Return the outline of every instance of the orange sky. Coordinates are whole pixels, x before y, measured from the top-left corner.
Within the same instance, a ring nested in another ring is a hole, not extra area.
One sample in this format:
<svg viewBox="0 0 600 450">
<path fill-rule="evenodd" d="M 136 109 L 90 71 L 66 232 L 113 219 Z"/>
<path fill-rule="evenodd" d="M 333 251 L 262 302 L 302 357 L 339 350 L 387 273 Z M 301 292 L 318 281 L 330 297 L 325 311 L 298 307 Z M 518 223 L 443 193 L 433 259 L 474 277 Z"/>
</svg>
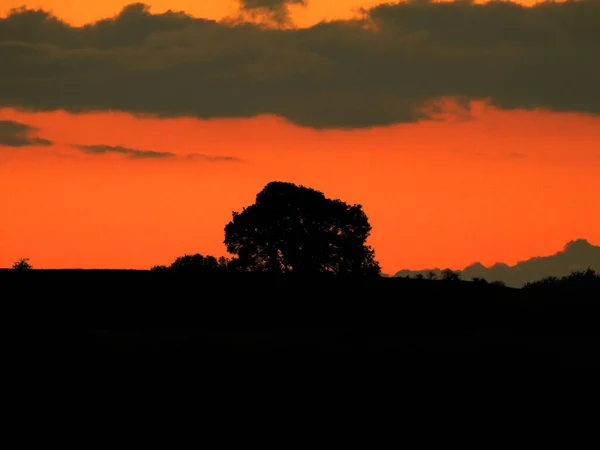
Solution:
<svg viewBox="0 0 600 450">
<path fill-rule="evenodd" d="M 0 225 L 0 267 L 26 255 L 36 267 L 86 267 L 147 268 L 155 264 L 167 263 L 183 253 L 224 254 L 223 229 L 232 211 L 252 203 L 256 193 L 270 180 L 288 180 L 323 190 L 327 195 L 363 204 L 374 228 L 371 241 L 384 272 L 437 266 L 461 268 L 477 259 L 487 265 L 497 261 L 512 263 L 532 256 L 554 253 L 569 240 L 581 237 L 600 244 L 600 211 L 592 204 L 600 195 L 600 149 L 600 119 L 581 115 L 538 112 L 504 112 L 478 104 L 470 121 L 456 121 L 452 119 L 355 131 L 316 131 L 291 125 L 272 117 L 202 121 L 194 119 L 139 119 L 123 113 L 72 114 L 62 113 L 24 113 L 6 109 L 0 110 L 0 119 L 16 120 L 39 128 L 38 135 L 58 143 L 53 147 L 0 149 L 0 201 L 5 213 Z M 208 162 L 199 160 L 130 160 L 120 156 L 88 155 L 67 144 L 89 145 L 99 143 L 151 150 L 236 156 L 243 161 Z"/>
<path fill-rule="evenodd" d="M 0 202 L 4 212 L 0 225 L 0 267 L 7 267 L 19 257 L 28 257 L 37 268 L 147 268 L 157 264 L 167 264 L 184 253 L 224 255 L 223 228 L 233 211 L 252 203 L 257 192 L 270 180 L 291 181 L 321 190 L 328 196 L 363 205 L 373 227 L 371 242 L 384 272 L 392 273 L 404 268 L 450 267 L 459 269 L 476 260 L 488 265 L 499 261 L 511 264 L 529 257 L 554 253 L 570 240 L 582 237 L 600 245 L 600 179 L 600 118 L 578 114 L 498 110 L 476 102 L 470 121 L 457 120 L 450 113 L 442 120 L 350 131 L 317 131 L 292 125 L 276 117 L 201 121 L 194 119 L 143 119 L 120 113 L 69 114 L 62 112 L 28 113 L 0 107 L 0 120 L 15 120 L 38 128 L 38 136 L 56 142 L 53 147 L 0 147 Z M 125 1 L 39 0 L 26 6 L 50 9 L 76 25 L 119 12 Z M 242 160 L 211 162 L 200 159 L 131 160 L 119 155 L 88 155 L 70 146 L 104 144 L 184 154 L 197 153 L 234 156 Z M 294 8 L 294 20 L 301 26 L 326 18 L 347 17 L 355 7 L 381 3 L 373 0 L 314 1 L 306 8 Z M 154 14 L 169 8 L 217 19 L 236 11 L 235 1 L 150 0 Z M 3 0 L 0 15 L 24 1 Z"/>
</svg>

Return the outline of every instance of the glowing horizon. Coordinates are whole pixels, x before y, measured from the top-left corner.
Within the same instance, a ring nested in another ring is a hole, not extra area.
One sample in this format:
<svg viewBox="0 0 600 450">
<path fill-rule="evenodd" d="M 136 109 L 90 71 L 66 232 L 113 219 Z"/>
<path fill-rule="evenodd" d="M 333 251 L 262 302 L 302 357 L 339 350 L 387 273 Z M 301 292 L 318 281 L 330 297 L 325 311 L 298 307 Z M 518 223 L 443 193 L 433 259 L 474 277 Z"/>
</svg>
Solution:
<svg viewBox="0 0 600 450">
<path fill-rule="evenodd" d="M 235 36 L 224 24 L 218 29 L 176 20 L 151 29 L 155 16 L 169 9 L 215 20 L 231 17 L 238 10 L 238 1 L 149 1 L 151 15 L 134 10 L 135 25 L 107 28 L 73 43 L 69 27 L 32 27 L 28 35 L 18 27 L 0 28 L 0 52 L 5 52 L 8 69 L 0 74 L 0 202 L 5 208 L 0 227 L 0 267 L 6 267 L 26 256 L 36 268 L 146 268 L 169 263 L 186 252 L 226 256 L 222 232 L 232 213 L 254 202 L 255 196 L 268 181 L 289 181 L 322 191 L 325 196 L 363 205 L 373 228 L 370 240 L 384 273 L 391 274 L 403 269 L 462 268 L 474 262 L 514 264 L 532 257 L 554 254 L 568 242 L 581 238 L 600 245 L 600 103 L 594 77 L 597 62 L 587 57 L 598 48 L 591 17 L 579 28 L 556 29 L 552 46 L 540 39 L 553 16 L 528 14 L 517 31 L 505 34 L 474 27 L 486 38 L 479 40 L 420 11 L 408 25 L 388 6 L 372 13 L 390 29 L 380 34 L 340 25 L 277 34 L 251 30 Z M 64 0 L 39 0 L 28 8 L 41 7 L 74 27 L 118 14 L 128 2 L 110 1 L 91 4 Z M 349 20 L 359 6 L 370 8 L 385 2 L 364 0 L 329 2 L 313 0 L 305 6 L 290 5 L 290 17 L 298 27 L 307 27 L 324 20 Z M 0 9 L 0 17 L 21 3 L 9 0 Z M 595 0 L 585 3 L 594 12 Z"/>
<path fill-rule="evenodd" d="M 142 3 L 150 6 L 152 14 L 160 14 L 170 11 L 177 12 L 181 11 L 195 18 L 204 18 L 219 21 L 235 18 L 240 14 L 240 0 L 225 0 L 198 2 L 194 0 L 149 0 L 140 2 L 119 0 L 107 0 L 92 3 L 75 0 L 39 0 L 35 2 L 25 3 L 21 0 L 5 0 L 0 7 L 0 17 L 5 17 L 13 10 L 25 6 L 30 9 L 40 9 L 50 12 L 56 17 L 74 26 L 79 27 L 95 23 L 100 20 L 113 18 L 120 13 L 125 6 L 135 3 Z M 309 27 L 323 21 L 338 20 L 345 20 L 362 17 L 362 10 L 389 3 L 401 3 L 387 0 L 307 0 L 306 5 L 296 4 L 289 5 L 290 15 L 294 26 L 302 28 Z M 514 3 L 526 6 L 530 6 L 544 2 L 546 0 L 519 0 Z M 494 0 L 475 0 L 474 4 L 483 4 Z M 453 0 L 436 0 L 441 2 Z M 557 0 L 559 2 L 568 0 Z"/>
<path fill-rule="evenodd" d="M 594 243 L 600 242 L 600 235 L 593 233 L 600 214 L 588 202 L 600 193 L 596 175 L 600 167 L 600 154 L 587 152 L 584 146 L 564 157 L 575 131 L 581 144 L 600 141 L 600 118 L 540 112 L 505 112 L 481 104 L 473 106 L 472 121 L 447 120 L 350 131 L 317 131 L 294 126 L 278 118 L 266 116 L 253 119 L 140 119 L 124 113 L 71 114 L 62 112 L 34 113 L 0 110 L 0 120 L 12 119 L 38 128 L 38 136 L 54 141 L 55 146 L 0 151 L 2 202 L 13 214 L 2 222 L 4 238 L 0 266 L 8 267 L 15 259 L 27 256 L 38 268 L 144 268 L 167 263 L 186 253 L 225 255 L 222 230 L 234 211 L 253 203 L 255 196 L 269 180 L 290 181 L 324 191 L 327 196 L 362 204 L 374 228 L 369 243 L 374 247 L 384 273 L 440 267 L 460 268 L 477 261 L 489 266 L 497 261 L 512 264 L 531 257 L 553 254 L 572 239 L 585 238 Z M 125 156 L 87 154 L 71 146 L 100 143 L 184 155 L 195 153 L 238 158 L 232 161 L 129 159 Z M 540 130 L 553 130 L 553 146 L 540 151 L 527 148 Z M 38 186 L 16 196 L 14 187 L 25 175 Z M 62 240 L 60 254 L 52 254 L 59 235 Z M 194 189 L 187 196 L 180 195 L 179 189 Z M 38 224 L 42 217 L 46 224 L 43 231 Z M 364 145 L 371 147 L 365 161 Z M 213 196 L 216 185 L 220 189 L 218 198 Z M 502 224 L 494 229 L 488 228 L 496 221 Z M 401 139 L 404 145 L 388 145 Z M 135 184 L 127 181 L 135 175 Z"/>
</svg>

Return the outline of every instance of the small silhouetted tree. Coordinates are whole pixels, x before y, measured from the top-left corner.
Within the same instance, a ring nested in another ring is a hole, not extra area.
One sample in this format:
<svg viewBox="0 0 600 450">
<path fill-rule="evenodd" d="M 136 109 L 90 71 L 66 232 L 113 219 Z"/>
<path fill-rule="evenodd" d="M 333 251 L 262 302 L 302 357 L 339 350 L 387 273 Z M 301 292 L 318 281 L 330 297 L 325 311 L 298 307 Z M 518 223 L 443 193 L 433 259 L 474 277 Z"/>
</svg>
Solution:
<svg viewBox="0 0 600 450">
<path fill-rule="evenodd" d="M 418 273 L 415 278 L 420 280 L 424 279 L 424 275 L 420 273 Z"/>
<path fill-rule="evenodd" d="M 209 272 L 214 273 L 218 271 L 224 271 L 227 267 L 229 260 L 222 257 L 218 259 L 211 255 L 204 256 L 198 253 L 193 255 L 185 255 L 177 258 L 168 268 L 173 271 L 184 272 L 204 273 Z"/>
<path fill-rule="evenodd" d="M 246 270 L 282 273 L 290 272 L 308 274 L 323 273 L 363 275 L 380 274 L 380 268 L 374 257 L 374 250 L 365 243 L 372 229 L 361 205 L 349 205 L 338 199 L 329 199 L 320 191 L 285 182 L 270 182 L 258 193 L 254 204 L 243 209 L 241 213 L 233 212 L 232 219 L 225 227 L 225 243 L 228 252 L 237 256 L 237 264 Z"/>
<path fill-rule="evenodd" d="M 234 267 L 234 263 L 232 259 L 221 256 L 222 257 L 219 257 L 217 261 L 218 265 L 219 268 L 224 269 L 233 269 Z"/>
<path fill-rule="evenodd" d="M 427 278 L 430 280 L 435 280 L 437 278 L 437 274 L 433 271 L 429 271 L 427 275 Z"/>
<path fill-rule="evenodd" d="M 524 287 L 528 288 L 531 287 L 549 286 L 553 286 L 558 284 L 560 280 L 558 277 L 554 276 L 549 276 L 543 278 L 539 280 L 527 282 Z"/>
<path fill-rule="evenodd" d="M 536 281 L 532 281 L 525 284 L 524 288 L 548 288 L 559 287 L 559 286 L 567 288 L 573 287 L 577 288 L 600 287 L 600 274 L 596 272 L 590 267 L 584 271 L 573 271 L 568 275 L 560 278 L 555 276 L 546 277 Z"/>
<path fill-rule="evenodd" d="M 562 278 L 561 281 L 563 285 L 574 286 L 579 286 L 583 287 L 588 285 L 591 286 L 596 285 L 600 279 L 594 270 L 590 266 L 586 270 L 582 271 L 573 271 L 567 276 Z"/>
<path fill-rule="evenodd" d="M 29 270 L 33 269 L 32 265 L 29 263 L 30 259 L 31 258 L 22 258 L 17 261 L 13 263 L 12 267 L 14 270 L 18 270 L 20 271 L 25 270 Z"/>
<path fill-rule="evenodd" d="M 181 271 L 206 271 L 215 270 L 218 266 L 218 260 L 213 256 L 204 256 L 200 254 L 189 255 L 187 254 L 177 258 L 170 266 L 171 269 Z"/>
<path fill-rule="evenodd" d="M 176 272 L 192 273 L 224 271 L 230 264 L 230 259 L 223 257 L 217 258 L 210 255 L 204 256 L 198 253 L 192 255 L 186 254 L 175 259 L 175 261 L 168 266 L 162 265 L 152 266 L 151 271 L 156 272 L 161 272 L 165 271 Z"/>
<path fill-rule="evenodd" d="M 442 279 L 448 281 L 459 281 L 460 279 L 460 274 L 458 271 L 454 271 L 450 269 L 444 269 L 442 272 Z"/>
</svg>

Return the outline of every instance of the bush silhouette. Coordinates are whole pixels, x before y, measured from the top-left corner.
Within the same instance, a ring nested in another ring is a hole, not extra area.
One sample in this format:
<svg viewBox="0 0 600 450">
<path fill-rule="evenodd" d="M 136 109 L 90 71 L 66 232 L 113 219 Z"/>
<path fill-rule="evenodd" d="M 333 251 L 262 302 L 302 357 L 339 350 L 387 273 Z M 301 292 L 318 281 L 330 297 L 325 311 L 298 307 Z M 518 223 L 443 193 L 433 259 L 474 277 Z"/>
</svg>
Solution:
<svg viewBox="0 0 600 450">
<path fill-rule="evenodd" d="M 371 231 L 371 227 L 361 205 L 349 205 L 339 200 L 326 198 L 322 192 L 287 182 L 270 182 L 256 195 L 256 202 L 239 213 L 233 212 L 231 221 L 225 227 L 225 244 L 229 253 L 237 256 L 236 265 L 248 271 L 261 271 L 277 273 L 299 273 L 304 274 L 331 273 L 341 275 L 379 275 L 380 269 L 374 258 L 374 251 L 365 243 Z"/>
<path fill-rule="evenodd" d="M 461 277 L 460 272 L 451 270 L 452 269 L 444 269 L 442 272 L 442 279 L 448 281 L 459 281 Z"/>
<path fill-rule="evenodd" d="M 218 265 L 217 259 L 213 256 L 204 256 L 200 254 L 189 255 L 185 255 L 177 258 L 170 266 L 171 269 L 179 271 L 213 271 L 217 269 Z"/>
<path fill-rule="evenodd" d="M 186 254 L 175 259 L 175 261 L 168 266 L 162 265 L 153 266 L 150 271 L 157 272 L 163 272 L 165 271 L 183 273 L 212 273 L 217 271 L 222 272 L 229 268 L 230 260 L 223 257 L 217 258 L 210 255 L 205 256 L 198 253 L 192 255 Z"/>
<path fill-rule="evenodd" d="M 585 288 L 589 287 L 594 288 L 600 287 L 600 273 L 598 273 L 590 267 L 584 271 L 573 271 L 568 275 L 560 278 L 555 276 L 546 277 L 540 280 L 526 283 L 524 288 L 545 288 L 564 287 Z"/>
<path fill-rule="evenodd" d="M 12 268 L 15 270 L 29 270 L 33 269 L 32 265 L 29 262 L 30 258 L 22 258 L 17 261 L 13 263 Z"/>
</svg>

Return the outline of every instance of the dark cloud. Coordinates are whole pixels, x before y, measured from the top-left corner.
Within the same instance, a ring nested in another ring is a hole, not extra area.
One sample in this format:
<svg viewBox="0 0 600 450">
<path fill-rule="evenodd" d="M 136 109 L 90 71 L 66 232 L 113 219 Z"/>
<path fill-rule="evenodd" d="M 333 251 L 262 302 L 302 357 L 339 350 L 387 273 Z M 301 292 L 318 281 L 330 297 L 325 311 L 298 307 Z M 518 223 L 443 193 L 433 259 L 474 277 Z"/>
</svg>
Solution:
<svg viewBox="0 0 600 450">
<path fill-rule="evenodd" d="M 600 0 L 588 0 L 540 4 L 529 8 L 505 1 L 480 4 L 466 2 L 436 3 L 421 0 L 414 2 L 379 6 L 366 11 L 360 20 L 324 22 L 307 29 L 271 29 L 248 23 L 219 23 L 174 12 L 153 15 L 143 4 L 128 5 L 118 16 L 83 27 L 72 27 L 44 12 L 20 9 L 0 21 L 0 105 L 39 110 L 63 109 L 74 112 L 93 110 L 115 110 L 160 116 L 247 117 L 274 113 L 298 124 L 316 128 L 355 128 L 415 121 L 432 113 L 422 107 L 441 97 L 454 97 L 467 106 L 467 99 L 491 99 L 492 104 L 505 109 L 532 108 L 600 114 L 600 91 L 597 86 L 600 75 Z"/>
<path fill-rule="evenodd" d="M 26 124 L 13 121 L 6 121 L 0 120 L 0 146 L 16 147 L 31 146 L 49 146 L 53 144 L 52 142 L 46 139 L 35 137 L 37 129 Z"/>
<path fill-rule="evenodd" d="M 120 146 L 98 145 L 73 145 L 73 147 L 91 154 L 105 154 L 112 153 L 121 154 L 133 159 L 157 159 L 174 158 L 179 156 L 171 152 L 162 152 L 150 150 L 144 150 L 131 148 Z M 197 153 L 182 156 L 186 158 L 191 159 L 202 160 L 208 162 L 228 162 L 239 161 L 239 159 L 231 156 L 213 156 Z"/>
<path fill-rule="evenodd" d="M 240 0 L 240 8 L 244 11 L 250 13 L 251 16 L 256 15 L 266 15 L 267 18 L 280 25 L 291 23 L 288 7 L 290 5 L 306 5 L 308 0 Z"/>
<path fill-rule="evenodd" d="M 295 4 L 306 5 L 308 0 L 240 0 L 240 4 L 242 8 L 251 9 L 262 9 L 275 10 L 291 5 Z"/>
<path fill-rule="evenodd" d="M 120 146 L 98 145 L 76 145 L 74 147 L 87 153 L 96 154 L 101 154 L 114 153 L 126 155 L 128 157 L 134 159 L 156 159 L 171 158 L 176 156 L 174 153 L 135 149 Z"/>
</svg>

